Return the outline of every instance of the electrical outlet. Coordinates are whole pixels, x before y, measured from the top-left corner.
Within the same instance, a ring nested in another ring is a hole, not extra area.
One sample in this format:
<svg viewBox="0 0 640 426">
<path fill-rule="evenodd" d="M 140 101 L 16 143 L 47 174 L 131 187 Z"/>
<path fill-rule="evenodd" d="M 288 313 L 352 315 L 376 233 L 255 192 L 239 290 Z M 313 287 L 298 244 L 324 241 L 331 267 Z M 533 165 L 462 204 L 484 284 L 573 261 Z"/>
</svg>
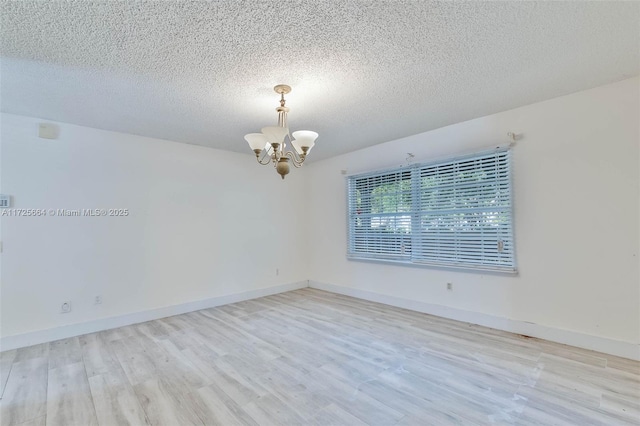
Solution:
<svg viewBox="0 0 640 426">
<path fill-rule="evenodd" d="M 452 291 L 453 289 L 453 285 L 452 283 L 448 283 L 447 282 L 446 287 L 448 291 Z"/>
<path fill-rule="evenodd" d="M 60 313 L 67 313 L 71 312 L 71 302 L 69 301 L 63 301 L 60 308 Z"/>
<path fill-rule="evenodd" d="M 96 295 L 98 296 L 95 296 L 94 300 L 94 304 L 97 305 L 102 304 L 102 296 L 100 295 Z"/>
</svg>

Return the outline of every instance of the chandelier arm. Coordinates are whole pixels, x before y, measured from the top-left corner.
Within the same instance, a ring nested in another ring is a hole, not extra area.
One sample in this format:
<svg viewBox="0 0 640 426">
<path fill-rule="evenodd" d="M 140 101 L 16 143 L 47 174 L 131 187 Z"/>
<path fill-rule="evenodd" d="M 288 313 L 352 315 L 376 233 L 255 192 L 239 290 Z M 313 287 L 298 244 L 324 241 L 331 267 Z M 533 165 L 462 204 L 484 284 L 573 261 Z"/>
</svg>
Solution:
<svg viewBox="0 0 640 426">
<path fill-rule="evenodd" d="M 269 156 L 266 152 L 266 150 L 263 150 L 264 153 L 261 159 L 259 154 L 256 154 L 256 159 L 259 164 L 263 165 L 267 165 L 271 163 L 271 156 Z M 262 162 L 265 160 L 266 160 L 266 162 Z"/>
<path fill-rule="evenodd" d="M 305 158 L 305 157 L 300 156 L 296 153 L 293 151 L 287 151 L 285 155 L 292 160 L 294 167 L 299 168 L 303 165 Z"/>
</svg>

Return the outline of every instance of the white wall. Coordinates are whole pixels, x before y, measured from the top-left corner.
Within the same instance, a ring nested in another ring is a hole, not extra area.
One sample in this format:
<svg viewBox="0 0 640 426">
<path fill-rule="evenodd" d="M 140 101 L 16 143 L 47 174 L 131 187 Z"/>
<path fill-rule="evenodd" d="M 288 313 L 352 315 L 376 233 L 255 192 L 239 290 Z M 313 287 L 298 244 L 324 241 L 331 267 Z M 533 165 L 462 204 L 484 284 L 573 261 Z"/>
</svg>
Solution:
<svg viewBox="0 0 640 426">
<path fill-rule="evenodd" d="M 503 318 L 635 344 L 640 343 L 639 212 L 639 79 L 634 78 L 612 84 L 431 131 L 311 164 L 305 172 L 309 187 L 310 239 L 311 262 L 309 276 L 312 281 L 339 286 L 344 290 L 369 292 Z M 509 141 L 506 135 L 509 131 L 524 134 L 513 149 L 515 237 L 519 274 L 515 276 L 389 265 L 346 260 L 346 193 L 343 169 L 350 174 L 403 164 L 408 152 L 414 153 L 416 162 L 471 151 Z M 448 292 L 445 287 L 446 282 L 453 282 L 454 291 Z"/>
<path fill-rule="evenodd" d="M 121 315 L 305 280 L 307 269 L 298 249 L 305 243 L 304 234 L 297 232 L 283 232 L 276 224 L 300 230 L 303 226 L 300 203 L 294 197 L 304 195 L 303 180 L 297 170 L 283 182 L 272 167 L 259 167 L 251 154 L 244 155 L 171 142 L 59 123 L 60 135 L 57 141 L 37 138 L 37 123 L 46 120 L 1 114 L 2 193 L 14 196 L 14 207 L 44 209 L 129 208 L 129 217 L 1 217 L 3 244 L 0 297 L 0 335 L 4 338 L 25 333 Z M 71 299 L 72 313 L 59 314 L 60 303 Z M 102 295 L 103 305 L 93 305 L 95 295 Z M 282 255 L 286 255 L 286 263 L 279 264 Z"/>
<path fill-rule="evenodd" d="M 380 301 L 404 300 L 443 308 L 431 311 L 471 321 L 486 317 L 534 323 L 546 330 L 566 330 L 636 346 L 640 343 L 639 200 L 640 80 L 636 78 L 451 126 L 306 165 L 282 182 L 271 167 L 258 167 L 251 156 L 59 123 L 61 136 L 56 140 L 39 139 L 36 132 L 38 119 L 5 114 L 0 115 L 1 193 L 13 195 L 16 208 L 129 208 L 130 217 L 79 217 L 0 217 L 3 247 L 0 292 L 0 335 L 3 341 L 24 342 L 14 337 L 141 312 L 208 299 L 303 281 L 328 284 L 356 295 L 377 295 Z M 516 247 L 520 274 L 516 276 L 346 261 L 346 197 L 343 170 L 353 173 L 401 165 L 410 151 L 418 162 L 468 152 L 505 142 L 509 131 L 524 134 L 513 149 Z M 60 315 L 59 306 L 63 300 L 72 300 L 73 312 Z M 103 296 L 103 305 L 92 305 L 95 295 Z M 38 339 L 55 338 L 54 333 L 42 332 Z M 445 282 L 454 283 L 454 292 L 445 291 Z M 546 338 L 563 341 L 551 333 Z"/>
</svg>

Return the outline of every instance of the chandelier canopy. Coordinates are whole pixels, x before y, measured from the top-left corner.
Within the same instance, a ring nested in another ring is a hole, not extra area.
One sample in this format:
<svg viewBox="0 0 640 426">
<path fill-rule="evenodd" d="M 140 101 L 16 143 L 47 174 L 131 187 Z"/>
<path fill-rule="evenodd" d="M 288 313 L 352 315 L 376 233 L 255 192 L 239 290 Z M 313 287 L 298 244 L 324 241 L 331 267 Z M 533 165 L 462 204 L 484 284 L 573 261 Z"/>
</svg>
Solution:
<svg viewBox="0 0 640 426">
<path fill-rule="evenodd" d="M 245 135 L 245 139 L 255 154 L 259 164 L 264 165 L 272 163 L 283 180 L 290 170 L 289 161 L 297 168 L 301 167 L 307 155 L 315 144 L 315 139 L 319 136 L 316 132 L 305 130 L 296 131 L 290 134 L 287 124 L 287 115 L 290 109 L 285 106 L 285 100 L 284 95 L 290 93 L 291 87 L 287 85 L 281 84 L 274 87 L 274 91 L 281 95 L 280 106 L 276 108 L 278 115 L 278 122 L 277 126 L 262 127 L 261 133 L 252 133 Z M 285 141 L 288 138 L 295 151 L 286 151 L 287 145 Z"/>
</svg>

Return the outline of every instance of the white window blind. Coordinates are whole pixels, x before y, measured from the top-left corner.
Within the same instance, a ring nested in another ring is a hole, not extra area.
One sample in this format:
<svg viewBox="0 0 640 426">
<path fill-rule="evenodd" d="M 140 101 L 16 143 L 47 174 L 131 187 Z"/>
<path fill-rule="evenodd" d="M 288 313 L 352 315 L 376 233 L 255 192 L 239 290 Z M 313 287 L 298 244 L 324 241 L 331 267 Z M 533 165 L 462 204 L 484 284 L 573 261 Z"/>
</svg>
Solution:
<svg viewBox="0 0 640 426">
<path fill-rule="evenodd" d="M 512 226 L 511 179 L 510 152 L 507 148 L 430 164 L 420 164 L 400 169 L 350 176 L 348 180 L 348 257 L 354 259 L 373 259 L 429 265 L 459 267 L 505 271 L 515 271 L 514 248 Z"/>
</svg>

